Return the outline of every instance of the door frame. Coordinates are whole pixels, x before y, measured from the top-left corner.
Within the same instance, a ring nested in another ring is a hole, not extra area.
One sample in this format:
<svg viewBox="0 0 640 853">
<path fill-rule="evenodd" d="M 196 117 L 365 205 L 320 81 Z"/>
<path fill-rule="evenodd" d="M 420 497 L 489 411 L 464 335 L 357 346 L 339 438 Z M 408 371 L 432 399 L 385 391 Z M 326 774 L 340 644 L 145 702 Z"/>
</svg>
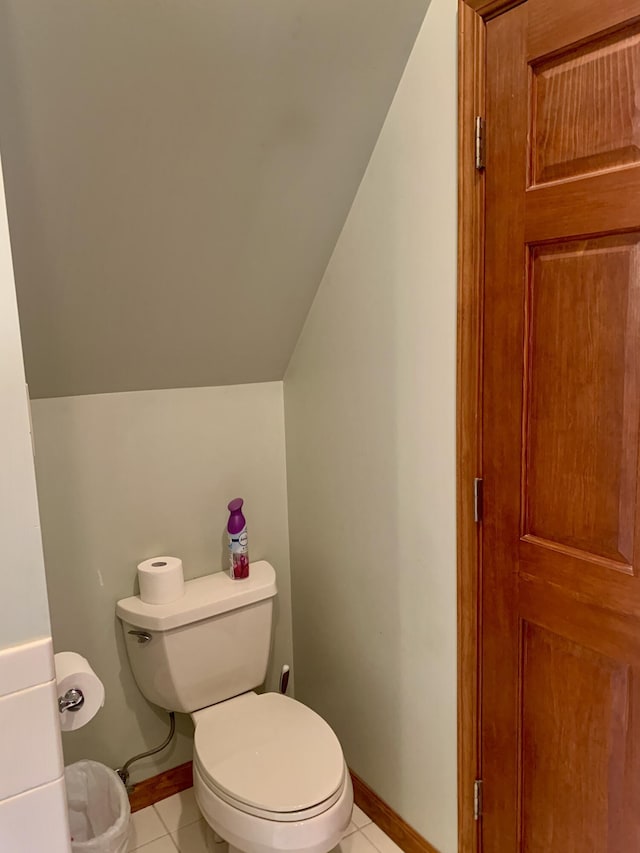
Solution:
<svg viewBox="0 0 640 853">
<path fill-rule="evenodd" d="M 475 169 L 475 146 L 476 117 L 485 115 L 486 22 L 527 0 L 458 0 L 458 294 L 457 317 L 457 629 L 458 637 L 458 831 L 459 853 L 477 853 L 480 849 L 479 823 L 474 817 L 474 782 L 481 777 L 480 742 L 480 698 L 481 684 L 480 631 L 481 527 L 475 520 L 474 479 L 482 476 L 482 314 L 484 281 L 485 189 L 484 171 Z"/>
</svg>

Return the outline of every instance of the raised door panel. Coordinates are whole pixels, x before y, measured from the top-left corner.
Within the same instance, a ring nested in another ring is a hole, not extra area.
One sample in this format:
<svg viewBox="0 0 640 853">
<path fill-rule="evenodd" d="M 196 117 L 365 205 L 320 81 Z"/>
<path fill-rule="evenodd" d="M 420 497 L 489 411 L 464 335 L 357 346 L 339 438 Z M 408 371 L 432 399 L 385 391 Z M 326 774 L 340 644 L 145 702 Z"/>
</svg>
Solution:
<svg viewBox="0 0 640 853">
<path fill-rule="evenodd" d="M 531 184 L 574 177 L 611 168 L 640 162 L 640 109 L 636 96 L 640 80 L 640 33 L 623 30 L 546 62 L 534 65 L 532 69 L 531 150 Z"/>
<path fill-rule="evenodd" d="M 524 853 L 570 853 L 622 853 L 623 816 L 628 758 L 631 671 L 628 665 L 608 658 L 533 624 L 524 622 L 522 627 L 521 756 L 521 787 L 520 850 Z"/>
<path fill-rule="evenodd" d="M 524 382 L 525 386 L 522 536 L 571 555 L 598 562 L 611 561 L 612 567 L 630 572 L 633 565 L 638 453 L 640 433 L 640 322 L 639 233 L 533 247 L 530 254 Z"/>
</svg>

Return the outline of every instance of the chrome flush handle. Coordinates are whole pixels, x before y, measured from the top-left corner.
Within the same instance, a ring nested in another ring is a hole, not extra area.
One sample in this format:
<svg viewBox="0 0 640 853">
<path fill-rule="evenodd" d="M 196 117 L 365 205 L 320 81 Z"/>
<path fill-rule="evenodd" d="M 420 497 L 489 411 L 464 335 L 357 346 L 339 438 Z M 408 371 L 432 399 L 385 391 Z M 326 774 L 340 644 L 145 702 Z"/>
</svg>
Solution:
<svg viewBox="0 0 640 853">
<path fill-rule="evenodd" d="M 146 631 L 138 630 L 129 630 L 128 634 L 136 637 L 139 644 L 145 644 L 151 641 L 152 635 Z"/>
</svg>

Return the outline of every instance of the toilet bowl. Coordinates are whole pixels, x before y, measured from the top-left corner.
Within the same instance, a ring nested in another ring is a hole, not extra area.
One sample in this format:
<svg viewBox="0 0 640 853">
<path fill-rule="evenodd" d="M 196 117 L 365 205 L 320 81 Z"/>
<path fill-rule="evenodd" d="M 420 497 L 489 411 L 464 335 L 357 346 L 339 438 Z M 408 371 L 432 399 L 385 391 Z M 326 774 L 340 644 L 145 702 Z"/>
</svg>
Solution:
<svg viewBox="0 0 640 853">
<path fill-rule="evenodd" d="M 190 713 L 195 726 L 193 769 L 195 798 L 209 827 L 209 848 L 215 851 L 214 832 L 242 853 L 327 853 L 338 844 L 348 826 L 353 808 L 352 784 L 339 741 L 329 725 L 320 716 L 300 702 L 278 693 L 254 693 L 266 674 L 271 637 L 275 574 L 273 567 L 263 561 L 251 565 L 249 580 L 235 581 L 222 572 L 185 582 L 185 597 L 166 605 L 148 605 L 136 596 L 118 602 L 117 612 L 122 622 L 128 655 L 137 684 L 148 699 L 168 710 Z"/>
<path fill-rule="evenodd" d="M 350 821 L 353 807 L 353 794 L 350 776 L 346 774 L 339 798 L 325 811 L 314 816 L 293 821 L 261 818 L 244 812 L 226 803 L 204 781 L 196 764 L 194 764 L 194 791 L 198 805 L 209 827 L 227 841 L 232 848 L 248 853 L 325 853 L 333 849 L 340 841 Z M 210 843 L 210 849 L 215 850 L 214 844 Z"/>
<path fill-rule="evenodd" d="M 339 742 L 324 720 L 304 705 L 280 694 L 268 693 L 260 695 L 251 692 L 191 715 L 195 724 L 194 751 L 194 791 L 201 810 L 212 829 L 233 846 L 248 853 L 269 853 L 273 851 L 325 853 L 337 844 L 347 828 L 352 812 L 352 787 Z"/>
</svg>

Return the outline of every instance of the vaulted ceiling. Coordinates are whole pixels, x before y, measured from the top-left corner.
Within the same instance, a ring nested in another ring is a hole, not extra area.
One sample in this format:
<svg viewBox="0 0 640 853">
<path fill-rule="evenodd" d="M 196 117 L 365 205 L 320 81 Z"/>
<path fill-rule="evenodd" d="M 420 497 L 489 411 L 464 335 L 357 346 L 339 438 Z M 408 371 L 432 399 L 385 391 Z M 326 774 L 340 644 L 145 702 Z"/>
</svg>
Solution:
<svg viewBox="0 0 640 853">
<path fill-rule="evenodd" d="M 281 378 L 361 178 L 428 5 L 426 0 L 0 0 L 0 137 L 26 365 L 32 396 L 41 397 L 169 387 L 219 385 Z"/>
</svg>

